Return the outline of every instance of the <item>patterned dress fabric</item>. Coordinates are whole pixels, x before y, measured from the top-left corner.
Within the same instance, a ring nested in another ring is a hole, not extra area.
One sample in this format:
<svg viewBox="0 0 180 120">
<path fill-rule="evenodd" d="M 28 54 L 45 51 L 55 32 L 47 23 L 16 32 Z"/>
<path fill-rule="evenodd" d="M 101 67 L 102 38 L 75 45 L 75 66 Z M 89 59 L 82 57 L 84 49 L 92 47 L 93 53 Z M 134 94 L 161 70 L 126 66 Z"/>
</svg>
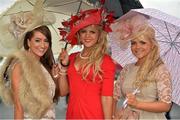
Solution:
<svg viewBox="0 0 180 120">
<path fill-rule="evenodd" d="M 141 89 L 140 88 L 140 93 L 138 93 L 137 92 L 136 97 L 138 101 L 147 102 L 162 101 L 166 103 L 171 103 L 171 91 L 172 93 L 171 86 L 171 80 L 169 72 L 165 66 L 164 63 L 157 68 L 155 73 L 153 79 L 155 79 L 154 81 L 150 82 L 145 86 Z M 121 72 L 120 77 L 117 81 L 114 88 L 114 98 L 118 100 L 122 99 L 124 98 L 126 93 L 131 92 L 136 89 L 133 84 L 134 80 L 135 82 L 137 72 L 139 68 L 139 66 L 137 66 L 134 64 L 129 64 L 125 66 Z M 148 112 L 143 110 L 139 110 L 134 108 L 132 108 L 129 106 L 128 106 L 129 108 L 140 112 L 140 119 L 162 119 L 160 120 L 166 119 L 165 114 L 166 113 L 162 113 Z"/>
</svg>

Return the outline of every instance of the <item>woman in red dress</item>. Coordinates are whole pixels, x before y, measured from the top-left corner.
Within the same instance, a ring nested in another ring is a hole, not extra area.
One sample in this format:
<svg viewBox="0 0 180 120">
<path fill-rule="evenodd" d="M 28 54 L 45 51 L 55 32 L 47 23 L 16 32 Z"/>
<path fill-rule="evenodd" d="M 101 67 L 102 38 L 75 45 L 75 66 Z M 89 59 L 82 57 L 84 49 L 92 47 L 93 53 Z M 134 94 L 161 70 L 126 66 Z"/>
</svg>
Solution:
<svg viewBox="0 0 180 120">
<path fill-rule="evenodd" d="M 83 45 L 83 50 L 80 52 L 74 53 L 69 56 L 66 50 L 62 50 L 59 57 L 61 65 L 60 72 L 61 75 L 59 81 L 61 95 L 65 95 L 69 92 L 69 98 L 67 111 L 66 116 L 67 119 L 110 119 L 112 115 L 112 102 L 113 88 L 115 69 L 115 65 L 113 61 L 109 55 L 107 55 L 107 41 L 106 37 L 108 32 L 110 31 L 109 26 L 112 21 L 112 17 L 111 14 L 106 22 L 104 17 L 104 11 L 101 9 L 95 9 L 91 10 L 85 11 L 78 15 L 77 15 L 67 22 L 74 24 L 70 27 L 70 31 L 65 38 L 72 44 L 74 44 L 78 42 Z M 63 33 L 63 28 L 59 31 Z M 78 20 L 74 20 L 73 18 L 78 18 Z"/>
</svg>

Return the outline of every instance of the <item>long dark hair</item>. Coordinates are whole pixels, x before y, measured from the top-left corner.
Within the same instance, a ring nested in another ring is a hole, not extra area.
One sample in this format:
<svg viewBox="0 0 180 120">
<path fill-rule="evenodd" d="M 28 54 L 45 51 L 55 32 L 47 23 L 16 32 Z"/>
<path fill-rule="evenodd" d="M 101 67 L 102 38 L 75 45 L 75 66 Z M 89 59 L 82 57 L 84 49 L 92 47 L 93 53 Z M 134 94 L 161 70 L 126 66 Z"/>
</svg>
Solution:
<svg viewBox="0 0 180 120">
<path fill-rule="evenodd" d="M 24 38 L 24 49 L 27 50 L 29 49 L 28 42 L 29 39 L 30 41 L 33 36 L 36 31 L 37 33 L 37 31 L 42 33 L 47 38 L 49 43 L 49 47 L 45 54 L 40 58 L 40 61 L 44 67 L 45 67 L 52 77 L 53 78 L 52 72 L 51 72 L 53 67 L 54 61 L 54 59 L 52 51 L 52 40 L 51 33 L 48 27 L 44 25 L 40 26 L 36 28 L 31 31 L 27 32 Z M 55 95 L 53 100 L 55 101 L 53 102 L 58 102 L 59 92 L 59 87 L 57 85 L 58 85 L 56 80 L 54 79 L 53 79 L 56 85 L 56 86 Z"/>
</svg>

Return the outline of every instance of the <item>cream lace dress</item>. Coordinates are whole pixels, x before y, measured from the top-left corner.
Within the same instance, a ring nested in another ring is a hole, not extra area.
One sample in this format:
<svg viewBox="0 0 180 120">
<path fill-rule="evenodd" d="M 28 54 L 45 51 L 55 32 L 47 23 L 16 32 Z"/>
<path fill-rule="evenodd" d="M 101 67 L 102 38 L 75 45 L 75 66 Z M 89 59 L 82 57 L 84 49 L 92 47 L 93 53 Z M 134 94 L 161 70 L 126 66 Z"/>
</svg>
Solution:
<svg viewBox="0 0 180 120">
<path fill-rule="evenodd" d="M 136 97 L 138 101 L 149 102 L 158 101 L 162 101 L 167 103 L 171 103 L 171 84 L 170 75 L 167 69 L 164 64 L 158 67 L 156 73 L 154 77 L 156 79 L 154 82 L 150 82 L 147 86 L 148 87 L 143 87 L 140 91 L 140 93 L 136 94 Z M 123 98 L 127 92 L 131 92 L 135 89 L 133 86 L 133 81 L 135 80 L 137 72 L 139 68 L 138 66 L 135 66 L 135 64 L 130 64 L 126 66 L 125 66 L 121 72 L 120 77 L 119 81 L 118 79 L 117 81 L 114 88 L 114 98 L 118 100 Z M 165 117 L 165 113 L 161 113 L 149 112 L 143 110 L 132 109 L 141 112 L 140 113 L 140 119 L 149 119 L 155 120 L 153 119 L 160 120 L 166 119 Z M 130 107 L 128 106 L 131 109 Z"/>
<path fill-rule="evenodd" d="M 49 84 L 49 88 L 46 89 L 49 89 L 49 92 L 52 97 L 53 98 L 55 94 L 55 84 L 51 76 L 47 70 L 42 66 L 44 65 L 41 65 L 43 71 L 45 76 L 47 79 L 46 79 Z M 50 107 L 52 108 L 48 110 L 46 114 L 45 114 L 43 118 L 40 119 L 43 120 L 51 120 L 55 119 L 55 104 L 52 105 L 54 106 Z M 29 116 L 26 112 L 24 115 L 24 118 L 27 120 L 32 120 L 28 118 L 30 117 Z"/>
</svg>

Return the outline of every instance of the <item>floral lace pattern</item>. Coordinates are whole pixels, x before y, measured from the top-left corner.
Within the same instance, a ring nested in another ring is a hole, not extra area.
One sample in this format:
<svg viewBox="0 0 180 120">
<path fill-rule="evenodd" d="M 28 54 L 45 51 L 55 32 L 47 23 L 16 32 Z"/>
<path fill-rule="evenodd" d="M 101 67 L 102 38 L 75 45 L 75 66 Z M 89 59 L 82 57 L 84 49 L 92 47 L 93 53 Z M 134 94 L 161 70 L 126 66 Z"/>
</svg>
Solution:
<svg viewBox="0 0 180 120">
<path fill-rule="evenodd" d="M 159 66 L 156 76 L 156 80 L 157 84 L 158 94 L 159 100 L 167 103 L 171 103 L 171 95 L 172 91 L 171 87 L 170 74 L 166 67 L 164 65 L 160 65 L 162 66 Z"/>
<path fill-rule="evenodd" d="M 128 70 L 126 65 L 122 70 L 120 74 L 120 75 L 119 79 L 115 82 L 114 89 L 113 98 L 117 100 L 120 99 L 121 95 L 122 97 L 121 87 L 124 80 L 125 74 Z"/>
<path fill-rule="evenodd" d="M 172 94 L 171 79 L 170 74 L 168 70 L 165 66 L 166 65 L 160 65 L 157 69 L 155 77 L 157 86 L 157 94 L 158 100 L 168 103 L 171 103 L 171 92 Z M 120 77 L 116 82 L 114 86 L 114 96 L 113 94 L 114 99 L 119 100 L 122 95 L 122 86 L 123 82 L 126 78 L 127 75 L 128 77 L 128 72 L 129 70 L 132 66 L 132 64 L 128 64 L 130 65 L 126 65 L 121 72 Z"/>
</svg>

